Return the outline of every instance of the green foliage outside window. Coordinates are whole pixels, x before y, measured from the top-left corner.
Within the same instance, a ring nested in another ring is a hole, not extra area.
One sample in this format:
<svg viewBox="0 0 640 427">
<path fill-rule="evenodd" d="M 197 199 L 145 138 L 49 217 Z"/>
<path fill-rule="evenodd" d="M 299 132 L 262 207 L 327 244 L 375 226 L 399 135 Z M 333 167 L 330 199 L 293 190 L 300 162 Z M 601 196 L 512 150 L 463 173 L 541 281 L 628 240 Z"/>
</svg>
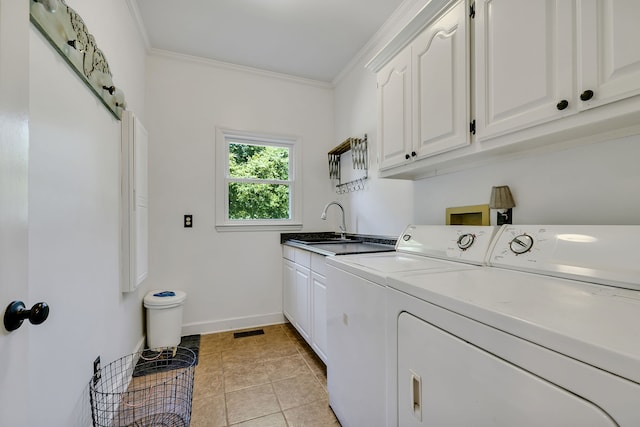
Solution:
<svg viewBox="0 0 640 427">
<path fill-rule="evenodd" d="M 289 149 L 275 146 L 254 145 L 238 143 L 230 143 L 229 148 L 229 175 L 231 179 L 249 180 L 253 182 L 229 182 L 229 219 L 234 220 L 259 219 L 290 219 L 290 188 L 288 183 L 281 183 L 277 181 L 287 181 L 289 177 Z"/>
</svg>

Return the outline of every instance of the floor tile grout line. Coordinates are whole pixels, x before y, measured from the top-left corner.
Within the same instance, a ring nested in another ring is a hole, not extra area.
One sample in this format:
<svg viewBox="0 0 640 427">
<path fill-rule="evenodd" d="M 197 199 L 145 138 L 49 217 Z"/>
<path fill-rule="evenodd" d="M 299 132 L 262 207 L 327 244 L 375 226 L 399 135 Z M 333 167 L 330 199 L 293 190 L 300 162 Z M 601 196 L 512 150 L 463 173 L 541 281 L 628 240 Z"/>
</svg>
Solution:
<svg viewBox="0 0 640 427">
<path fill-rule="evenodd" d="M 294 354 L 277 357 L 268 360 L 277 360 L 295 357 L 301 358 L 307 370 L 311 372 L 314 384 L 319 385 L 326 398 L 327 390 L 319 375 L 325 375 L 320 368 L 319 364 L 314 362 L 314 355 L 303 347 L 306 343 L 293 332 L 289 330 L 290 326 L 283 324 L 273 330 L 278 332 L 282 331 L 285 338 L 281 343 L 292 344 L 295 348 Z M 223 392 L 221 396 L 224 400 L 225 417 L 226 425 L 231 427 L 228 408 L 227 395 L 232 392 L 227 390 L 225 378 L 233 368 L 234 364 L 225 364 L 222 360 L 222 352 L 232 350 L 233 346 L 229 348 L 211 351 L 211 353 L 217 353 L 220 359 L 220 371 L 222 374 L 222 390 Z M 278 404 L 280 411 L 246 420 L 240 422 L 244 422 L 280 413 L 284 420 L 286 425 L 291 426 L 285 414 L 282 403 L 275 390 L 274 383 L 297 377 L 297 375 L 283 378 L 273 379 L 267 374 L 269 384 Z M 273 341 L 269 340 L 271 334 L 266 334 L 260 337 L 260 341 L 256 340 L 257 345 L 264 345 L 268 346 Z M 302 406 L 309 405 L 324 399 L 317 399 L 286 409 L 293 410 Z M 267 384 L 263 383 L 241 388 L 233 391 L 237 391 Z M 241 362 L 236 366 L 246 365 L 246 362 Z M 260 363 L 264 364 L 264 359 L 260 359 Z M 304 374 L 308 376 L 308 372 Z"/>
</svg>

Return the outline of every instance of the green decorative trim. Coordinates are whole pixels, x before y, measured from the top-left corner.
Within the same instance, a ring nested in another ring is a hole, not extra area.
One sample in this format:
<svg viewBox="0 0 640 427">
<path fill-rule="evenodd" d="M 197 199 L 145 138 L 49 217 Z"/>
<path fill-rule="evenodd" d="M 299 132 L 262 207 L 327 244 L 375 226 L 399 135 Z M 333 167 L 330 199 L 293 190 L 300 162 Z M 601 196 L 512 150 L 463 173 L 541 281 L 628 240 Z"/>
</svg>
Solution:
<svg viewBox="0 0 640 427">
<path fill-rule="evenodd" d="M 102 51 L 97 47 L 94 37 L 89 32 L 81 17 L 71 8 L 67 6 L 65 0 L 30 0 L 30 21 L 43 35 L 89 88 L 113 115 L 116 119 L 121 120 L 123 110 L 127 108 L 124 93 L 113 84 L 112 77 L 107 60 Z"/>
</svg>

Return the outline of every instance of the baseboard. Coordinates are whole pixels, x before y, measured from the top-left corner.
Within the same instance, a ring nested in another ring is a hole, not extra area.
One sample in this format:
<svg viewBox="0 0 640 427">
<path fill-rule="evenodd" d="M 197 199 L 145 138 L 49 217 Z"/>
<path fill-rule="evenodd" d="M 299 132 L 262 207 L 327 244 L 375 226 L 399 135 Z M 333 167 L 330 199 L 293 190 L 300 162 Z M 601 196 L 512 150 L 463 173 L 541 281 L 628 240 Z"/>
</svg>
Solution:
<svg viewBox="0 0 640 427">
<path fill-rule="evenodd" d="M 136 353 L 141 352 L 144 350 L 146 341 L 146 336 L 144 333 L 141 338 L 135 347 L 133 351 L 133 353 Z"/>
<path fill-rule="evenodd" d="M 196 322 L 182 325 L 182 335 L 205 334 L 241 329 L 284 323 L 286 321 L 282 312 L 269 314 L 234 318 L 210 321 L 206 322 Z"/>
</svg>

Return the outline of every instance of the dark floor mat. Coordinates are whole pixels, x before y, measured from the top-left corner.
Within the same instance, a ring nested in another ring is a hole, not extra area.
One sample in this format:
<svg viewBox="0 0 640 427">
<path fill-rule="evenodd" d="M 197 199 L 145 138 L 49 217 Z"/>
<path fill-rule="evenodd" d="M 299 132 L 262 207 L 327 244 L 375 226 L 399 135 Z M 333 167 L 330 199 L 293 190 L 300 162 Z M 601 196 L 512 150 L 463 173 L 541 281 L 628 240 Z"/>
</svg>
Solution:
<svg viewBox="0 0 640 427">
<path fill-rule="evenodd" d="M 201 335 L 191 335 L 182 337 L 175 356 L 174 357 L 172 349 L 163 350 L 160 352 L 146 348 L 142 353 L 137 363 L 133 373 L 133 377 L 137 377 L 160 372 L 197 365 Z M 190 352 L 191 350 L 195 355 L 195 362 L 192 354 Z"/>
</svg>

